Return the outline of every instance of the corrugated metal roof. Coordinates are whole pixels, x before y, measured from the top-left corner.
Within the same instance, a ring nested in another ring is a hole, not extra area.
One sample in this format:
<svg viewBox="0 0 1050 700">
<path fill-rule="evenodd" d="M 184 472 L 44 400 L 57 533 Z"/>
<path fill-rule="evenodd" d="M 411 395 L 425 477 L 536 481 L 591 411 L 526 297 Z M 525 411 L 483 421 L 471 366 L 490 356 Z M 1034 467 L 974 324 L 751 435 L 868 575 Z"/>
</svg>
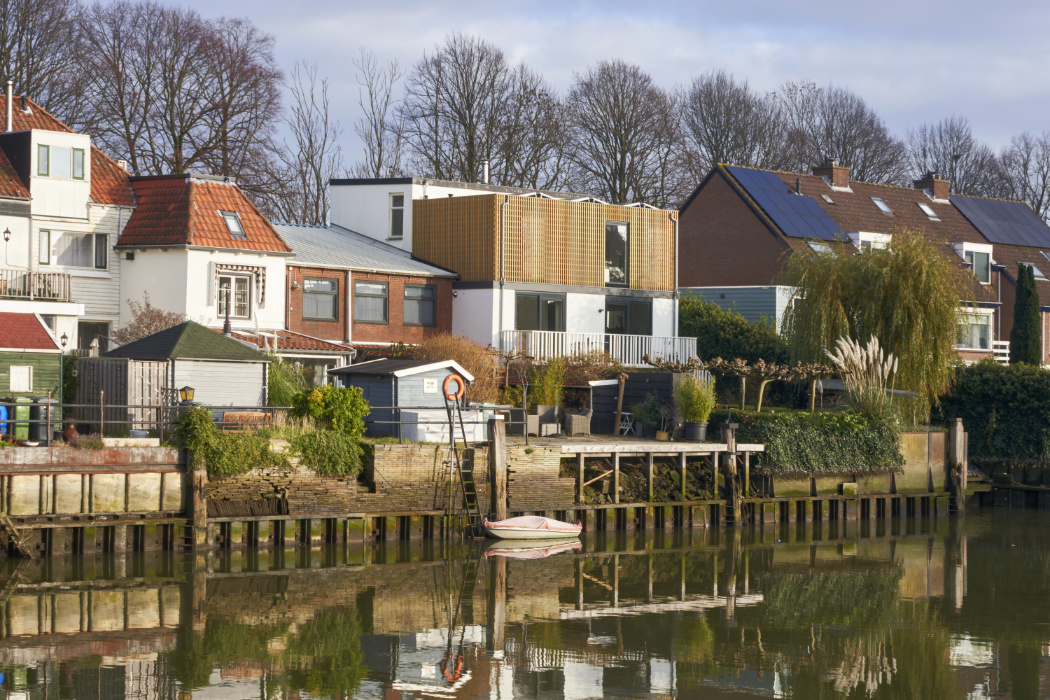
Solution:
<svg viewBox="0 0 1050 700">
<path fill-rule="evenodd" d="M 352 270 L 371 271 L 394 274 L 456 278 L 456 273 L 415 258 L 408 252 L 338 225 L 320 226 L 274 223 L 274 228 L 295 253 L 289 263 L 296 264 L 348 268 Z"/>
</svg>

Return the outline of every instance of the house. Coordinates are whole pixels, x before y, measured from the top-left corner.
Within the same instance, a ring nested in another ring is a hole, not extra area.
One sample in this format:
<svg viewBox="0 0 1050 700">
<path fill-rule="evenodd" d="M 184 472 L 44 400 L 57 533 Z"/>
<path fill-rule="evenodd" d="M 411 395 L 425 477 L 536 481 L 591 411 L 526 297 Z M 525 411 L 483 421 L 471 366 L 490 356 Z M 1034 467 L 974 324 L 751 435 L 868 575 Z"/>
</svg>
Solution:
<svg viewBox="0 0 1050 700">
<path fill-rule="evenodd" d="M 0 312 L 0 390 L 3 400 L 49 396 L 57 401 L 62 402 L 62 349 L 41 317 L 36 313 Z"/>
<path fill-rule="evenodd" d="M 256 208 L 231 178 L 191 174 L 134 177 L 130 180 L 137 204 L 115 247 L 121 259 L 121 326 L 132 320 L 126 301 L 141 301 L 148 292 L 151 304 L 166 311 L 183 314 L 210 327 L 222 327 L 228 314 L 233 329 L 284 329 L 285 303 L 284 265 L 292 252 L 266 218 Z"/>
<path fill-rule="evenodd" d="M 430 335 L 452 332 L 453 281 L 458 277 L 455 273 L 415 258 L 408 251 L 337 225 L 319 226 L 275 224 L 275 228 L 294 252 L 286 267 L 288 303 L 286 325 L 289 330 L 332 342 L 351 344 L 355 347 L 387 347 L 398 343 L 417 344 Z"/>
<path fill-rule="evenodd" d="M 9 81 L 6 95 L 0 99 L 5 115 L 5 130 L 0 135 L 0 228 L 4 258 L 0 273 L 0 312 L 37 313 L 62 347 L 86 348 L 96 338 L 105 349 L 112 327 L 118 322 L 121 305 L 119 264 L 113 248 L 133 210 L 134 199 L 126 170 L 93 146 L 90 135 L 75 132 L 27 97 L 14 98 Z"/>
<path fill-rule="evenodd" d="M 677 338 L 677 213 L 640 205 L 614 206 L 585 196 L 469 183 L 400 178 L 383 180 L 332 180 L 332 221 L 411 252 L 413 256 L 457 273 L 460 279 L 453 284 L 452 331 L 480 343 L 542 359 L 600 350 L 629 365 L 643 365 L 643 355 L 683 360 L 695 354 L 695 339 Z"/>
<path fill-rule="evenodd" d="M 448 376 L 456 375 L 465 381 L 464 387 L 475 378 L 455 361 L 402 360 L 382 358 L 331 370 L 330 374 L 337 379 L 339 387 L 359 387 L 372 409 L 365 422 L 369 435 L 391 435 L 413 440 L 425 440 L 427 433 L 440 432 L 438 424 L 444 424 L 444 439 L 448 440 L 446 406 L 443 385 Z M 477 430 L 472 428 L 467 435 L 477 434 Z M 434 422 L 434 428 L 427 427 Z"/>
<path fill-rule="evenodd" d="M 166 362 L 165 384 L 168 390 L 189 386 L 195 389 L 194 402 L 212 406 L 253 407 L 266 405 L 267 393 L 269 356 L 236 339 L 225 336 L 192 320 L 119 347 L 104 354 L 103 358 L 125 358 L 138 361 Z"/>
<path fill-rule="evenodd" d="M 848 169 L 829 160 L 808 175 L 723 165 L 716 166 L 686 201 L 680 212 L 679 284 L 683 293 L 691 293 L 727 308 L 735 308 L 754 322 L 764 317 L 779 326 L 793 292 L 778 282 L 788 255 L 838 250 L 848 255 L 886 246 L 896 232 L 904 229 L 921 232 L 942 247 L 945 255 L 971 268 L 974 274 L 969 299 L 960 299 L 965 312 L 959 335 L 958 353 L 964 360 L 973 361 L 994 355 L 1001 359 L 1008 356 L 1008 345 L 1002 332 L 1001 268 L 993 263 L 993 245 L 955 205 L 946 181 L 930 173 L 910 188 L 851 181 Z"/>
</svg>

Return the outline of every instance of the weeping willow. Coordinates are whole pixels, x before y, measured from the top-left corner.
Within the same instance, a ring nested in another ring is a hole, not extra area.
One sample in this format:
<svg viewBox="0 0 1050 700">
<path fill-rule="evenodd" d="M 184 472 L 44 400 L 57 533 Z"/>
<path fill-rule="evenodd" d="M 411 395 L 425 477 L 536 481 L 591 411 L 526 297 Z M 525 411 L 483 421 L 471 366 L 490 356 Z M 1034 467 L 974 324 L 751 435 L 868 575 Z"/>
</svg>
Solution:
<svg viewBox="0 0 1050 700">
<path fill-rule="evenodd" d="M 782 328 L 794 360 L 819 361 L 841 336 L 865 343 L 872 336 L 898 360 L 896 387 L 918 394 L 914 413 L 917 420 L 927 421 L 930 409 L 951 385 L 953 367 L 958 361 L 956 350 L 961 299 L 973 298 L 965 268 L 956 262 L 945 243 L 935 243 L 918 233 L 902 230 L 894 233 L 889 247 L 859 254 L 846 251 L 810 256 L 794 254 L 785 271 L 785 282 L 796 288 L 798 296 L 786 313 Z"/>
</svg>

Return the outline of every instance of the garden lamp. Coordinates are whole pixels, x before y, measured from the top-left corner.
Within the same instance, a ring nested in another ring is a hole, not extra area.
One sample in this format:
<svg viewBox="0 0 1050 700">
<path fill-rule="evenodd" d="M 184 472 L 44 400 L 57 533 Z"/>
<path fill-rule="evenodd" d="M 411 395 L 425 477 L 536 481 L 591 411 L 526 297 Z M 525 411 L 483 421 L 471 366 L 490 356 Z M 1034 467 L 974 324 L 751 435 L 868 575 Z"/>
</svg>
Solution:
<svg viewBox="0 0 1050 700">
<path fill-rule="evenodd" d="M 189 386 L 185 386 L 178 390 L 180 402 L 188 404 L 192 402 L 194 397 L 194 388 Z"/>
</svg>

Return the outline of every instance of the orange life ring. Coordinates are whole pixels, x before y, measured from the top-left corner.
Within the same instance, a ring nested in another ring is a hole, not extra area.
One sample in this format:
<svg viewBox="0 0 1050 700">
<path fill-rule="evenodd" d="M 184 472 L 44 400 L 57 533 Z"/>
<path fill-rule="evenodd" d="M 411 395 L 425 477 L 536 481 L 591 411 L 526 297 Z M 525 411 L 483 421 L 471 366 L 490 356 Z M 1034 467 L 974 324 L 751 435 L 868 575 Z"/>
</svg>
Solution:
<svg viewBox="0 0 1050 700">
<path fill-rule="evenodd" d="M 465 383 L 462 377 L 456 374 L 449 374 L 443 382 L 442 388 L 445 398 L 451 401 L 455 401 L 459 399 L 463 396 L 465 388 Z M 450 385 L 455 385 L 455 390 L 450 391 Z"/>
<path fill-rule="evenodd" d="M 463 656 L 457 653 L 456 657 L 457 661 L 455 671 L 453 671 L 445 666 L 448 660 L 442 661 L 443 675 L 448 682 L 452 683 L 459 679 L 462 674 L 463 662 Z"/>
</svg>

